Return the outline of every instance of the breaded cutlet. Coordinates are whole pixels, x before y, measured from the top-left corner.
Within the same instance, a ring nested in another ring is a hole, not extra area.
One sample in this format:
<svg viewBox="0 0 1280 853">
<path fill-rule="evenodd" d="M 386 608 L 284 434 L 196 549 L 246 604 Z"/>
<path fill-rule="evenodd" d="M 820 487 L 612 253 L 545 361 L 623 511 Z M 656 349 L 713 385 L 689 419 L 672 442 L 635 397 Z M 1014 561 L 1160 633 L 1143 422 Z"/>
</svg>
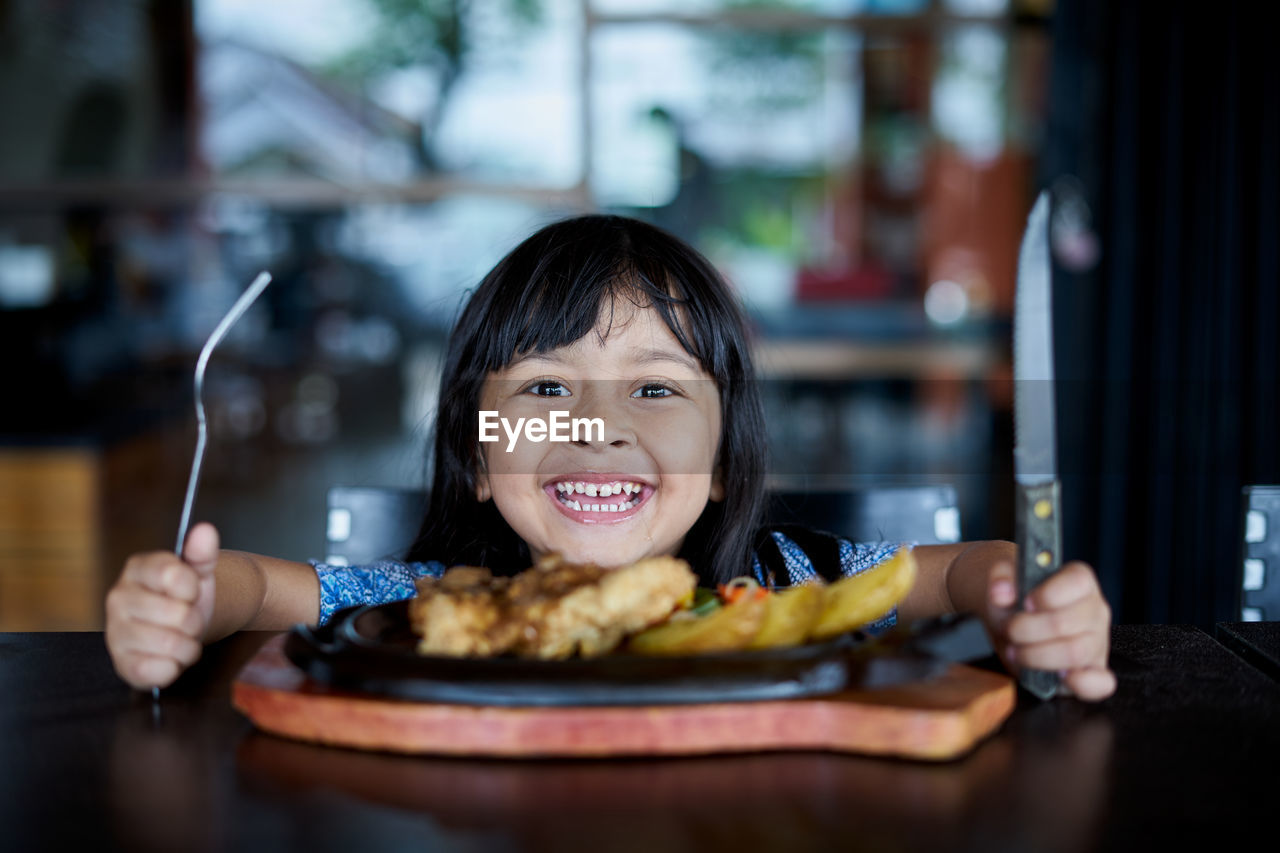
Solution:
<svg viewBox="0 0 1280 853">
<path fill-rule="evenodd" d="M 510 582 L 510 578 L 496 577 L 486 568 L 461 566 L 448 570 L 441 578 L 425 577 L 416 581 L 417 595 L 409 604 L 410 619 L 413 629 L 421 638 L 418 647 L 419 653 L 452 656 L 489 656 L 503 653 L 515 642 L 517 627 L 504 619 L 503 592 Z"/>
<path fill-rule="evenodd" d="M 422 579 L 418 585 L 418 597 L 410 605 L 411 621 L 420 638 L 419 651 L 424 654 L 479 656 L 513 653 L 523 657 L 557 659 L 579 654 L 585 657 L 602 655 L 617 647 L 625 637 L 662 620 L 693 592 L 697 579 L 685 561 L 671 557 L 652 557 L 612 570 L 591 564 L 573 564 L 551 554 L 513 578 L 495 578 L 488 570 L 465 566 L 451 569 L 440 579 Z"/>
</svg>

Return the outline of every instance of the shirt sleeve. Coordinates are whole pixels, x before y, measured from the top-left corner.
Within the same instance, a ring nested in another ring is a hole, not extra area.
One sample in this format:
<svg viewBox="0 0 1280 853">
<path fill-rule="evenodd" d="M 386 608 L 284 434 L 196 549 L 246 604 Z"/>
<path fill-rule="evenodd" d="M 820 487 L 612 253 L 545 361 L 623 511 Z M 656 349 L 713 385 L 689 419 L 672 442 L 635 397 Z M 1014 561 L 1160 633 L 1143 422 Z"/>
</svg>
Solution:
<svg viewBox="0 0 1280 853">
<path fill-rule="evenodd" d="M 336 565 L 310 560 L 320 582 L 320 603 L 319 624 L 326 624 L 336 611 L 346 607 L 363 604 L 379 604 L 411 598 L 416 594 L 415 581 L 424 576 L 440 577 L 445 569 L 443 564 L 435 561 L 421 562 L 406 562 L 386 560 L 367 565 L 355 566 Z"/>
</svg>

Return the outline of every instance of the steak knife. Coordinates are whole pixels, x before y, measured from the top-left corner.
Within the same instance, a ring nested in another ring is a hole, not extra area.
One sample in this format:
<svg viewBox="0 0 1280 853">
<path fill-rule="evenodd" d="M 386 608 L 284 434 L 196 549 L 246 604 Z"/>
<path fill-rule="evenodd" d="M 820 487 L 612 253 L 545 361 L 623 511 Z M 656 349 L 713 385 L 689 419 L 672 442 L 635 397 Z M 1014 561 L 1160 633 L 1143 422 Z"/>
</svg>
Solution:
<svg viewBox="0 0 1280 853">
<path fill-rule="evenodd" d="M 1050 201 L 1048 191 L 1042 191 L 1032 208 L 1020 248 L 1017 277 L 1013 340 L 1014 406 L 1015 529 L 1018 549 L 1017 574 L 1019 609 L 1024 609 L 1028 594 L 1061 568 L 1060 488 L 1057 477 L 1052 312 L 1052 283 L 1049 237 Z M 1018 677 L 1023 687 L 1045 700 L 1057 694 L 1061 683 L 1056 672 L 1024 669 Z"/>
</svg>

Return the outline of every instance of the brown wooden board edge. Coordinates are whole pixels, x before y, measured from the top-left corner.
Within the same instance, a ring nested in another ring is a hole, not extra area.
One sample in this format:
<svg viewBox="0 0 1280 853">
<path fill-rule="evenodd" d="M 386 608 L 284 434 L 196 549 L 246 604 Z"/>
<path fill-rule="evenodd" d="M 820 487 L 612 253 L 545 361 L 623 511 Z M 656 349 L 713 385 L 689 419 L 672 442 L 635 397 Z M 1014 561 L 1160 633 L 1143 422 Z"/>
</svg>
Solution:
<svg viewBox="0 0 1280 853">
<path fill-rule="evenodd" d="M 242 670 L 233 685 L 233 705 L 263 731 L 298 740 L 334 746 L 396 753 L 517 758 L 685 755 L 777 751 L 830 751 L 944 762 L 963 756 L 996 730 L 1011 713 L 1016 702 L 1015 682 L 1007 676 L 958 664 L 933 680 L 877 690 L 850 691 L 825 698 L 735 703 L 633 707 L 489 707 L 412 702 L 335 690 L 308 678 L 283 655 L 283 635 L 269 640 Z"/>
</svg>

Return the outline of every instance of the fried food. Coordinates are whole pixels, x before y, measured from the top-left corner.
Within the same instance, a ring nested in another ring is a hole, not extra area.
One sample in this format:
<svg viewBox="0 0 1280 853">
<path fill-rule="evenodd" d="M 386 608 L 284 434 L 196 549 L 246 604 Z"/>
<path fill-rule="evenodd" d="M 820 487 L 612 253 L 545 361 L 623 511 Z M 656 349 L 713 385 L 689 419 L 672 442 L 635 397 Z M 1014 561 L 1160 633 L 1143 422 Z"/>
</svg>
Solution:
<svg viewBox="0 0 1280 853">
<path fill-rule="evenodd" d="M 590 564 L 573 564 L 552 554 L 513 578 L 494 577 L 486 568 L 455 567 L 439 579 L 425 578 L 418 582 L 418 595 L 410 604 L 410 620 L 420 639 L 418 651 L 428 655 L 485 656 L 512 653 L 523 657 L 558 659 L 578 654 L 589 657 L 608 653 L 627 636 L 666 618 L 692 595 L 697 580 L 686 562 L 672 557 L 653 557 L 613 570 Z"/>
<path fill-rule="evenodd" d="M 733 651 L 746 647 L 756 635 L 763 623 L 768 606 L 768 597 L 747 596 L 718 609 L 707 615 L 685 619 L 674 618 L 634 636 L 628 643 L 627 649 L 638 654 L 651 655 L 681 655 Z"/>
<path fill-rule="evenodd" d="M 499 654 L 512 647 L 519 634 L 519 626 L 506 619 L 503 604 L 504 591 L 510 584 L 510 578 L 496 577 L 486 568 L 460 566 L 448 570 L 441 578 L 423 577 L 416 582 L 417 596 L 409 602 L 410 623 L 420 638 L 418 649 L 423 654 L 454 656 L 486 656 Z"/>
<path fill-rule="evenodd" d="M 750 649 L 778 648 L 798 645 L 804 642 L 823 609 L 824 595 L 824 584 L 820 580 L 784 589 L 769 596 L 767 600 L 767 609 L 760 630 L 746 647 Z"/>
<path fill-rule="evenodd" d="M 820 581 L 775 592 L 764 591 L 753 579 L 742 577 L 719 588 L 723 604 L 698 614 L 685 609 L 693 602 L 696 578 L 685 561 L 671 557 L 652 557 L 618 569 L 571 563 L 551 554 L 515 577 L 495 577 L 488 569 L 462 566 L 450 569 L 441 577 L 418 580 L 418 594 L 408 607 L 421 654 L 477 657 L 510 654 L 529 658 L 560 659 L 578 655 L 590 657 L 606 654 L 626 642 L 626 651 L 649 655 L 683 655 L 792 646 L 822 640 L 860 628 L 900 603 L 914 584 L 918 568 L 909 548 L 903 547 L 883 564 L 824 586 Z"/>
<path fill-rule="evenodd" d="M 774 592 L 764 591 L 752 578 L 740 577 L 720 587 L 720 596 L 727 604 L 706 614 L 678 613 L 665 622 L 632 637 L 625 646 L 631 652 L 650 655 L 674 655 L 779 648 L 828 639 L 862 627 L 900 603 L 916 581 L 917 565 L 909 548 L 903 547 L 880 565 L 828 585 L 819 580 Z"/>
<path fill-rule="evenodd" d="M 891 558 L 861 573 L 843 578 L 825 587 L 822 611 L 809 633 L 808 640 L 823 640 L 858 628 L 887 613 L 905 597 L 915 583 L 918 567 L 910 548 L 901 547 Z"/>
</svg>

